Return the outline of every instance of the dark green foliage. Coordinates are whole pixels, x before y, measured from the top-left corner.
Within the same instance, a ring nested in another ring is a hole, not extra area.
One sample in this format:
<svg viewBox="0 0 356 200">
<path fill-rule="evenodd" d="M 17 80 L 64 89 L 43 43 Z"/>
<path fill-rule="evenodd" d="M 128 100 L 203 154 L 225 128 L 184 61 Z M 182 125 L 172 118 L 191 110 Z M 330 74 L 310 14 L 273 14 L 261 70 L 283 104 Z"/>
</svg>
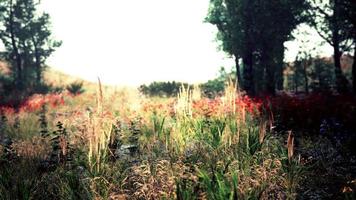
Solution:
<svg viewBox="0 0 356 200">
<path fill-rule="evenodd" d="M 216 171 L 212 176 L 214 177 L 210 177 L 208 173 L 202 170 L 201 169 L 199 176 L 201 180 L 201 183 L 207 193 L 208 197 L 208 199 L 219 200 L 223 200 L 227 199 L 232 200 L 237 200 L 238 198 L 238 176 L 235 174 L 232 175 L 232 180 L 229 180 L 222 171 Z"/>
<path fill-rule="evenodd" d="M 42 104 L 41 110 L 39 114 L 40 130 L 40 136 L 43 137 L 47 137 L 49 136 L 48 123 L 46 115 L 47 111 L 46 104 L 44 104 L 43 106 Z"/>
<path fill-rule="evenodd" d="M 188 84 L 186 83 L 177 82 L 173 81 L 174 82 L 155 82 L 151 83 L 148 85 L 141 85 L 139 88 L 140 91 L 144 94 L 150 96 L 164 96 L 169 97 L 174 96 L 178 93 L 179 89 L 183 84 L 185 86 L 183 87 L 188 87 Z"/>
<path fill-rule="evenodd" d="M 12 77 L 5 74 L 2 74 L 0 70 L 0 95 L 3 97 L 5 97 L 9 95 L 11 91 L 13 85 L 13 81 Z M 4 99 L 2 97 L 0 100 L 0 103 L 5 103 Z"/>
<path fill-rule="evenodd" d="M 335 77 L 333 71 L 333 64 L 324 60 L 320 58 L 316 58 L 314 61 L 313 70 L 311 74 L 311 88 L 313 91 L 320 92 L 326 92 L 331 91 L 331 88 L 335 87 Z"/>
<path fill-rule="evenodd" d="M 89 189 L 89 183 L 85 182 L 81 177 L 83 172 L 75 170 L 65 170 L 59 167 L 56 171 L 48 173 L 43 175 L 39 181 L 38 179 L 31 195 L 33 199 L 45 200 L 50 199 L 68 199 L 72 200 L 77 199 L 92 199 L 92 195 Z"/>
<path fill-rule="evenodd" d="M 329 93 L 333 91 L 336 86 L 336 82 L 334 72 L 334 66 L 332 62 L 327 59 L 321 58 L 311 58 L 305 59 L 296 60 L 293 64 L 289 66 L 288 70 L 293 72 L 287 75 L 286 76 L 286 86 L 285 90 L 295 92 L 295 93 L 302 92 L 316 92 Z"/>
<path fill-rule="evenodd" d="M 184 180 L 176 180 L 176 190 L 177 200 L 189 200 L 196 199 L 194 189 L 192 185 L 191 181 L 183 179 Z"/>
<path fill-rule="evenodd" d="M 63 87 L 59 86 L 54 86 L 50 84 L 43 83 L 39 83 L 41 84 L 35 86 L 33 89 L 33 93 L 41 94 L 54 93 L 61 93 L 64 89 Z"/>
<path fill-rule="evenodd" d="M 13 143 L 11 139 L 5 133 L 6 129 L 8 126 L 8 121 L 6 116 L 3 111 L 4 110 L 0 110 L 0 147 L 4 148 L 3 149 L 3 152 L 0 152 L 1 155 L 2 153 L 2 156 L 0 156 L 0 164 L 2 158 L 6 159 L 10 157 L 13 152 L 12 143 Z"/>
<path fill-rule="evenodd" d="M 66 87 L 66 89 L 70 94 L 74 95 L 78 95 L 83 93 L 84 91 L 85 93 L 85 89 L 83 87 L 83 82 L 74 82 L 70 84 Z"/>
<path fill-rule="evenodd" d="M 255 153 L 261 150 L 262 145 L 259 140 L 259 131 L 258 129 L 254 127 L 250 127 L 249 129 L 248 127 L 248 134 L 246 136 L 246 152 L 250 153 L 251 156 L 254 156 Z"/>
<path fill-rule="evenodd" d="M 250 95 L 254 95 L 265 91 L 270 94 L 274 94 L 276 85 L 281 88 L 281 78 L 283 68 L 284 48 L 283 43 L 291 38 L 290 34 L 295 27 L 303 21 L 303 11 L 306 7 L 305 0 L 291 0 L 287 1 L 281 0 L 277 1 L 233 0 L 224 1 L 220 0 L 211 0 L 209 11 L 206 21 L 214 25 L 218 28 L 218 33 L 217 38 L 221 43 L 222 50 L 235 57 L 236 69 L 236 74 L 243 89 Z M 239 61 L 240 57 L 242 61 L 243 72 L 240 76 L 240 68 Z M 256 76 L 256 72 L 261 74 Z"/>
<path fill-rule="evenodd" d="M 212 98 L 223 92 L 225 87 L 225 82 L 215 79 L 214 80 L 210 80 L 207 82 L 201 85 L 201 88 L 205 96 Z"/>
<path fill-rule="evenodd" d="M 216 78 L 208 81 L 199 85 L 201 88 L 204 95 L 210 98 L 216 97 L 224 91 L 225 85 L 229 80 L 230 79 L 234 81 L 235 79 L 236 81 L 236 73 L 234 69 L 228 72 L 224 67 L 221 67 Z M 190 85 L 186 83 L 177 82 L 173 81 L 174 82 L 154 82 L 148 85 L 140 85 L 139 90 L 144 94 L 150 96 L 159 96 L 170 97 L 175 96 L 179 93 L 179 88 L 183 86 L 182 85 L 186 88 L 188 87 L 193 88 L 193 85 Z"/>
<path fill-rule="evenodd" d="M 205 139 L 209 145 L 210 146 L 214 149 L 218 148 L 221 144 L 222 140 L 222 135 L 226 126 L 226 122 L 222 120 L 215 120 L 210 123 L 208 123 L 209 125 L 209 130 L 208 135 L 205 135 Z"/>
<path fill-rule="evenodd" d="M 10 64 L 11 76 L 16 90 L 23 91 L 36 91 L 36 87 L 41 88 L 40 84 L 43 84 L 42 75 L 46 67 L 45 62 L 48 57 L 53 53 L 55 49 L 61 45 L 62 43 L 51 39 L 50 22 L 49 16 L 46 12 L 40 14 L 37 10 L 40 1 L 34 0 L 18 0 L 16 1 L 10 0 L 8 1 L 0 1 L 0 39 L 5 47 L 5 51 L 1 52 L 2 58 Z"/>
<path fill-rule="evenodd" d="M 71 160 L 70 155 L 71 157 L 71 149 L 69 143 L 68 135 L 66 130 L 64 127 L 62 122 L 58 121 L 56 125 L 57 126 L 57 130 L 52 133 L 51 141 L 52 151 L 51 156 L 51 160 L 57 163 L 65 164 L 67 161 Z"/>
<path fill-rule="evenodd" d="M 0 137 L 1 139 L 4 135 L 4 132 L 7 125 L 7 119 L 6 115 L 5 115 L 3 110 L 1 108 L 0 111 Z"/>
<path fill-rule="evenodd" d="M 25 176 L 21 177 L 20 177 L 19 173 L 15 171 L 15 169 L 11 167 L 6 167 L 8 168 L 1 169 L 0 176 L 0 199 L 29 199 L 31 191 L 34 186 L 34 177 Z"/>
<path fill-rule="evenodd" d="M 210 98 L 212 98 L 222 94 L 225 88 L 225 84 L 231 79 L 232 81 L 236 80 L 236 75 L 235 70 L 232 70 L 229 72 L 228 73 L 224 67 L 221 67 L 218 74 L 217 78 L 207 81 L 207 82 L 200 85 L 202 91 L 204 95 Z"/>
</svg>

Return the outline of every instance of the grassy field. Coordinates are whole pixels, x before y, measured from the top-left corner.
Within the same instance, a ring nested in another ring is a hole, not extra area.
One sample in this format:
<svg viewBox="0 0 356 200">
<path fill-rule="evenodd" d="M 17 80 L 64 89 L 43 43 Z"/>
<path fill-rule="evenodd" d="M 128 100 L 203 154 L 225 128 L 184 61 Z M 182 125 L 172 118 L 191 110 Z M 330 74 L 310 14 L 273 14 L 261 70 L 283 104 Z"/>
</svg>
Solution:
<svg viewBox="0 0 356 200">
<path fill-rule="evenodd" d="M 251 99 L 236 91 L 234 83 L 227 83 L 223 96 L 212 99 L 203 98 L 199 89 L 182 88 L 176 98 L 147 98 L 134 89 L 103 87 L 99 84 L 90 84 L 91 89 L 80 95 L 72 95 L 65 92 L 45 95 L 34 95 L 17 110 L 5 107 L 1 108 L 0 144 L 0 199 L 220 199 L 334 199 L 355 198 L 355 189 L 354 158 L 343 152 L 326 137 L 319 136 L 296 138 L 294 131 L 276 129 L 278 115 L 261 100 Z"/>
</svg>

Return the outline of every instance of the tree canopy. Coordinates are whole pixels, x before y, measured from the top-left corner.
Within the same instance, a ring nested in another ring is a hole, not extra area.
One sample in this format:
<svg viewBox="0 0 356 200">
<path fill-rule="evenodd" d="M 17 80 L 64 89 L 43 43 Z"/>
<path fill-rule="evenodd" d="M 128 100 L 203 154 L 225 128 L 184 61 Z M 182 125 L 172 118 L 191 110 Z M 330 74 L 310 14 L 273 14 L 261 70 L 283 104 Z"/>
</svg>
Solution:
<svg viewBox="0 0 356 200">
<path fill-rule="evenodd" d="M 251 95 L 263 93 L 274 94 L 276 90 L 283 90 L 284 52 L 284 42 L 293 39 L 292 32 L 299 24 L 307 23 L 313 27 L 320 35 L 324 39 L 334 48 L 334 60 L 337 91 L 340 93 L 347 91 L 347 81 L 342 72 L 340 61 L 341 55 L 345 52 L 351 50 L 355 40 L 355 3 L 351 0 L 332 0 L 328 1 L 304 0 L 280 0 L 272 1 L 250 0 L 211 0 L 209 9 L 206 21 L 216 26 L 218 30 L 217 39 L 222 50 L 235 58 L 236 72 L 239 82 L 247 93 Z"/>
<path fill-rule="evenodd" d="M 50 16 L 46 13 L 40 13 L 37 8 L 39 4 L 39 1 L 33 0 L 0 0 L 0 38 L 5 47 L 5 51 L 1 54 L 3 58 L 10 63 L 13 81 L 17 90 L 22 90 L 41 85 L 42 83 L 42 73 L 45 67 L 45 60 L 53 53 L 55 49 L 61 45 L 61 42 L 52 39 L 52 34 L 50 28 Z"/>
</svg>

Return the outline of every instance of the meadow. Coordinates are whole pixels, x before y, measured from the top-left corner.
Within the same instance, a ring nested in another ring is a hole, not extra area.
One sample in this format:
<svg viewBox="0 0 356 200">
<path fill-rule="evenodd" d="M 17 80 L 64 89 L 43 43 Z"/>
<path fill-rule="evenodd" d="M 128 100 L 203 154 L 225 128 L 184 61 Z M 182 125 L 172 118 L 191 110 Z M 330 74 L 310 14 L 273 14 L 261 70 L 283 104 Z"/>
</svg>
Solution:
<svg viewBox="0 0 356 200">
<path fill-rule="evenodd" d="M 343 123 L 352 127 L 356 108 L 354 99 L 339 98 L 332 103 L 343 102 L 335 109 L 325 109 L 327 102 L 316 96 L 301 99 L 289 96 L 253 99 L 238 91 L 237 86 L 231 81 L 226 84 L 224 93 L 214 98 L 203 97 L 199 87 L 189 88 L 182 87 L 175 98 L 146 97 L 134 89 L 107 87 L 103 87 L 99 82 L 94 89 L 78 95 L 65 92 L 42 95 L 36 94 L 28 99 L 17 109 L 6 107 L 1 107 L 0 142 L 0 199 L 195 199 L 350 199 L 355 198 L 356 174 L 356 163 L 349 137 L 345 139 L 335 133 L 339 130 L 330 122 L 324 120 L 318 129 L 319 133 L 310 133 L 314 125 L 327 116 L 316 105 L 328 111 L 330 119 L 334 114 L 348 112 L 348 114 L 339 116 Z"/>
</svg>

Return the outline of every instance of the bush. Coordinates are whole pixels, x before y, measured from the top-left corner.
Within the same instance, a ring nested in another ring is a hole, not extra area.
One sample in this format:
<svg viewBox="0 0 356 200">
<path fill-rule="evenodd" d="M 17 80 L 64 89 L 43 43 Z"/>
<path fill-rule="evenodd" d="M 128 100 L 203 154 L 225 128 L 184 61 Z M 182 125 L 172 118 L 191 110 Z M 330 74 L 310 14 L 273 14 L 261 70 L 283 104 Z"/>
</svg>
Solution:
<svg viewBox="0 0 356 200">
<path fill-rule="evenodd" d="M 178 92 L 180 87 L 183 85 L 186 87 L 190 86 L 186 83 L 177 82 L 173 81 L 174 82 L 155 82 L 151 83 L 148 85 L 141 85 L 139 88 L 140 92 L 141 92 L 146 95 L 151 96 L 164 96 L 168 97 L 175 96 Z"/>
<path fill-rule="evenodd" d="M 234 83 L 236 79 L 235 73 L 236 75 L 236 73 L 233 69 L 230 71 L 228 73 L 224 67 L 221 67 L 218 73 L 218 75 L 215 79 L 207 81 L 206 83 L 201 84 L 201 86 L 203 93 L 206 97 L 213 98 L 223 93 L 223 92 L 225 88 L 225 83 L 229 81 L 231 79 Z"/>
<path fill-rule="evenodd" d="M 202 90 L 204 95 L 210 98 L 212 98 L 218 95 L 218 94 L 223 92 L 225 87 L 225 83 L 224 80 L 214 79 L 215 80 L 210 80 L 207 82 L 201 85 Z"/>
<path fill-rule="evenodd" d="M 57 93 L 61 93 L 62 92 L 64 88 L 61 86 L 55 86 L 51 84 L 41 83 L 41 84 L 34 86 L 34 87 L 31 92 L 30 94 L 35 94 L 33 93 L 40 94 Z"/>
<path fill-rule="evenodd" d="M 83 93 L 85 91 L 83 87 L 83 82 L 74 82 L 70 84 L 69 84 L 66 88 L 68 92 L 74 95 L 78 95 Z"/>
</svg>

